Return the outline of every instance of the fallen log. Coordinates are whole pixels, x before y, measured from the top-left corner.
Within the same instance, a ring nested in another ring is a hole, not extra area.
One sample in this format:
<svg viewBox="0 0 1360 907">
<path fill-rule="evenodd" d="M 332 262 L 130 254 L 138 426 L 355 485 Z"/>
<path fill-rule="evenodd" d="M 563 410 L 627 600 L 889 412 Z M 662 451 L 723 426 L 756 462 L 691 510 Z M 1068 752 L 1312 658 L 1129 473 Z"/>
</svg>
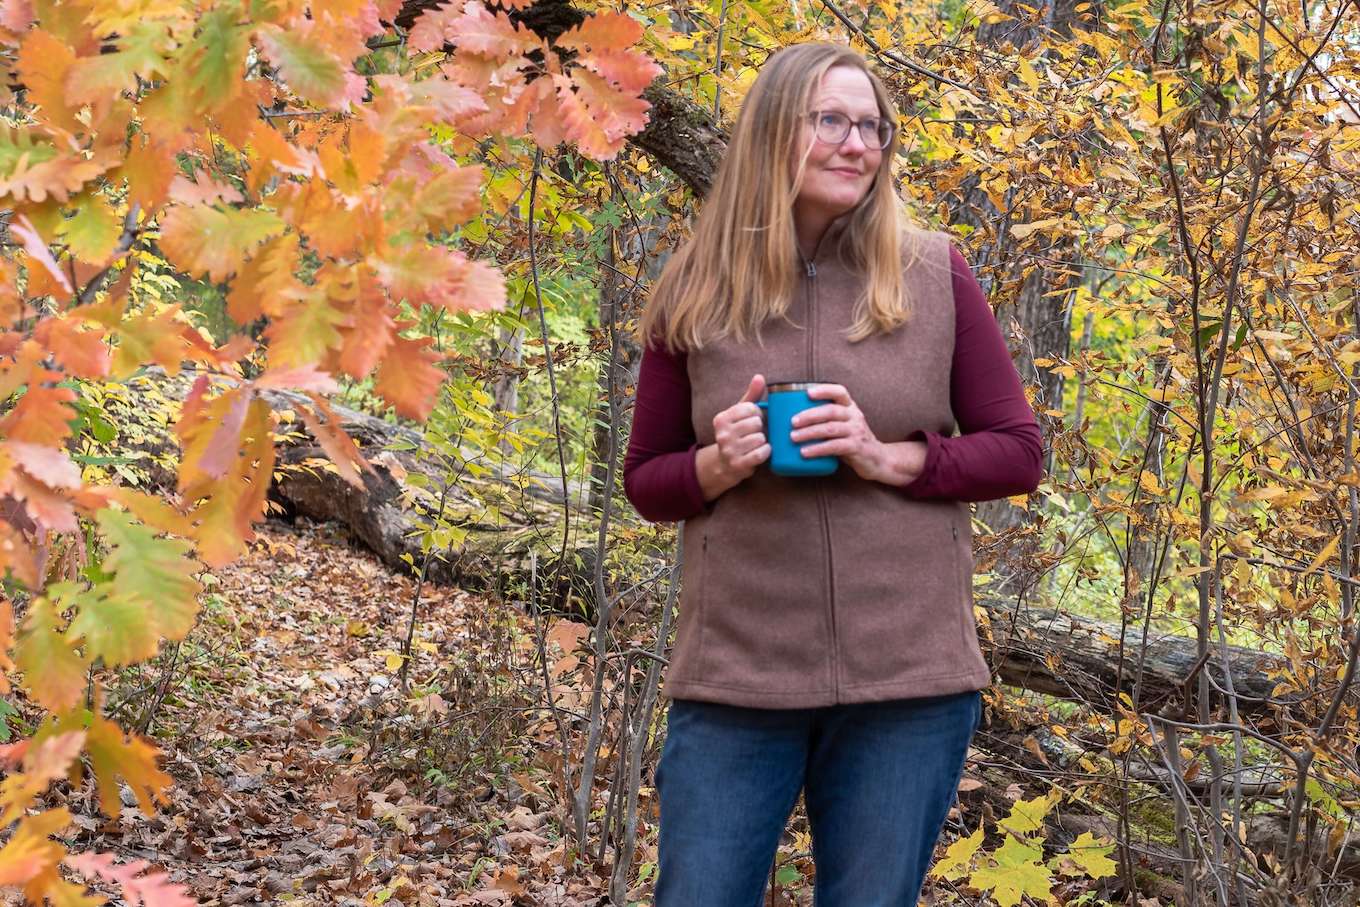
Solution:
<svg viewBox="0 0 1360 907">
<path fill-rule="evenodd" d="M 1180 715 L 1198 669 L 1207 671 L 1217 687 L 1226 686 L 1218 655 L 1201 664 L 1194 639 L 1165 635 L 1153 635 L 1140 657 L 1141 637 L 1135 630 L 1125 634 L 1122 660 L 1118 626 L 1038 608 L 1015 608 L 1014 602 L 979 598 L 988 620 L 987 655 L 1003 682 L 1059 697 L 1087 702 L 1111 712 L 1121 691 L 1132 695 L 1142 661 L 1140 700 L 1144 710 Z M 419 516 L 413 513 L 401 479 L 403 472 L 422 470 L 436 483 L 443 481 L 419 455 L 419 433 L 342 407 L 333 409 L 375 467 L 362 490 L 346 484 L 335 473 L 321 469 L 287 469 L 270 493 L 293 514 L 342 523 L 390 566 L 410 570 L 409 557 L 420 563 Z M 502 471 L 495 476 L 498 492 L 483 480 L 461 480 L 454 492 L 463 507 L 475 499 L 467 490 L 477 482 L 480 497 L 496 496 L 502 518 L 500 525 L 468 524 L 469 535 L 462 547 L 443 552 L 426 577 L 434 582 L 503 589 L 526 580 L 529 551 L 538 549 L 540 577 L 553 573 L 555 552 L 561 544 L 564 501 L 578 511 L 586 493 L 579 485 L 569 485 L 564 496 L 560 477 Z M 1274 682 L 1266 672 L 1281 662 L 1273 655 L 1242 647 L 1228 648 L 1233 686 L 1239 694 L 1239 711 L 1248 715 L 1269 715 L 1276 702 L 1270 695 Z M 572 587 L 588 593 L 594 566 L 593 537 L 571 547 L 567 569 Z M 296 466 L 325 458 L 319 447 L 305 437 L 282 447 L 279 462 Z M 277 406 L 299 405 L 304 398 L 271 391 L 270 403 Z M 394 444 L 411 450 L 394 453 L 389 450 Z M 550 594 L 564 595 L 566 587 Z"/>
<path fill-rule="evenodd" d="M 465 449 L 451 463 L 431 456 L 419 431 L 335 404 L 331 410 L 374 468 L 361 474 L 363 488 L 344 482 L 314 438 L 297 431 L 282 439 L 270 497 L 287 516 L 340 523 L 391 568 L 420 574 L 423 565 L 427 582 L 527 596 L 531 558 L 536 560 L 539 581 L 556 575 L 565 518 L 571 517 L 566 556 L 558 588 L 539 587 L 536 598 L 548 608 L 581 615 L 593 599 L 594 532 L 582 532 L 588 490 L 579 482 L 562 483 L 562 478 L 485 462 L 479 470 L 452 473 L 483 454 Z M 985 616 L 982 642 L 995 674 L 1005 683 L 1066 699 L 1086 702 L 1105 712 L 1116 711 L 1120 692 L 1132 695 L 1137 685 L 1141 711 L 1157 711 L 1168 717 L 1188 717 L 1185 707 L 1199 671 L 1207 672 L 1215 688 L 1227 688 L 1217 648 L 1209 659 L 1200 659 L 1193 638 L 1156 634 L 1142 651 L 1141 634 L 1131 629 L 1120 644 L 1120 629 L 1114 624 L 979 596 Z M 1267 719 L 1284 702 L 1271 696 L 1274 682 L 1268 672 L 1283 662 L 1269 653 L 1236 646 L 1228 648 L 1228 661 L 1241 715 Z M 446 520 L 467 534 L 460 542 L 435 551 L 427 563 L 419 540 L 443 496 Z M 262 394 L 278 412 L 309 405 L 304 395 L 270 389 Z M 189 383 L 182 379 L 165 385 L 166 394 L 183 397 Z M 419 487 L 406 479 L 417 471 L 426 477 Z"/>
</svg>

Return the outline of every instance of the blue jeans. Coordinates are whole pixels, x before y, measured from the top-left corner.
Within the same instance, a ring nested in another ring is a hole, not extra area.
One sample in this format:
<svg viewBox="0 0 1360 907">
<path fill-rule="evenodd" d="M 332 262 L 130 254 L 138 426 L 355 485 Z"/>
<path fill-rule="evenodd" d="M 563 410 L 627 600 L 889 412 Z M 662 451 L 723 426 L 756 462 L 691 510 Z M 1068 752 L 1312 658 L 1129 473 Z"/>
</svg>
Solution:
<svg viewBox="0 0 1360 907">
<path fill-rule="evenodd" d="M 962 772 L 968 745 L 981 717 L 980 692 L 803 709 L 744 708 L 691 700 L 672 699 L 668 713 L 668 728 L 655 778 L 660 807 L 659 866 L 654 907 L 758 907 L 763 904 L 765 887 L 779 841 L 802 789 L 812 836 L 816 907 L 917 907 L 920 889 Z"/>
</svg>

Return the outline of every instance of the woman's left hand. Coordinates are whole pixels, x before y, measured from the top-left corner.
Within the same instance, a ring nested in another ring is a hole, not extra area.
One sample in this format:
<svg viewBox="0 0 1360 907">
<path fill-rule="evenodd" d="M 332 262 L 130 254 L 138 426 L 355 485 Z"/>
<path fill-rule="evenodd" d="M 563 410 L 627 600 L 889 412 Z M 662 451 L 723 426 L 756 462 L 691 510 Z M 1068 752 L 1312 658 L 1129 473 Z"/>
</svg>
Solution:
<svg viewBox="0 0 1360 907">
<path fill-rule="evenodd" d="M 804 457 L 837 455 L 862 478 L 878 481 L 884 470 L 886 455 L 885 445 L 878 440 L 867 424 L 864 414 L 855 403 L 844 386 L 837 384 L 817 384 L 807 390 L 809 398 L 828 402 L 797 414 L 792 421 L 791 440 L 795 442 L 816 441 L 801 448 Z"/>
</svg>

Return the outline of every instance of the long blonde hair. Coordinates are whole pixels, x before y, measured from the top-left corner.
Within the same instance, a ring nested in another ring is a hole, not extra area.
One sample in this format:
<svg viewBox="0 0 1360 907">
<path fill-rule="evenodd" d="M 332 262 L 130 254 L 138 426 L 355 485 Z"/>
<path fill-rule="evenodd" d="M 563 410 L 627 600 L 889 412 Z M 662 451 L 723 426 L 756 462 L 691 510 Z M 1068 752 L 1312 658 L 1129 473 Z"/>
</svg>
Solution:
<svg viewBox="0 0 1360 907">
<path fill-rule="evenodd" d="M 781 49 L 767 60 L 746 96 L 711 192 L 703 205 L 692 237 L 673 254 L 655 285 L 638 327 L 641 340 L 660 339 L 672 350 L 698 348 L 711 339 L 730 336 L 742 341 L 759 336 L 762 323 L 787 314 L 800 271 L 793 208 L 804 173 L 806 150 L 791 181 L 788 164 L 800 137 L 801 125 L 825 73 L 834 66 L 854 67 L 869 77 L 882 116 L 896 125 L 897 111 L 885 88 L 858 53 L 845 46 L 827 43 L 806 43 Z M 909 223 L 892 184 L 891 166 L 898 143 L 896 130 L 864 199 L 846 216 L 838 250 L 848 264 L 867 276 L 848 337 L 852 342 L 897 328 L 908 320 L 913 303 L 902 278 L 904 266 L 921 254 L 921 231 Z"/>
</svg>

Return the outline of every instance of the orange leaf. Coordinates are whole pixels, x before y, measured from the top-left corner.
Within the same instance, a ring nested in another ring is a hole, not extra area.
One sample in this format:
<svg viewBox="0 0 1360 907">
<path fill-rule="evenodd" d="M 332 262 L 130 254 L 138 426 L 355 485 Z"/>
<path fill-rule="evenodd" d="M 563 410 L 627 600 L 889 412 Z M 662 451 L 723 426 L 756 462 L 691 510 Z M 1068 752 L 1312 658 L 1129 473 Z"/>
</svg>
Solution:
<svg viewBox="0 0 1360 907">
<path fill-rule="evenodd" d="M 10 232 L 19 238 L 25 251 L 33 261 L 46 270 L 57 285 L 67 294 L 73 293 L 70 281 L 54 260 L 48 247 L 26 215 L 20 213 L 10 224 Z"/>
<path fill-rule="evenodd" d="M 65 776 L 82 749 L 85 737 L 84 731 L 72 731 L 47 737 L 35 746 L 26 747 L 23 759 L 23 770 L 9 775 L 0 787 L 0 825 L 7 826 L 23 816 L 33 800 L 45 791 L 52 782 Z"/>
<path fill-rule="evenodd" d="M 577 144 L 582 153 L 597 160 L 612 160 L 623 146 L 627 136 L 641 131 L 646 122 L 646 111 L 651 108 L 649 103 L 636 96 L 619 91 L 596 74 L 577 68 L 570 77 L 555 75 L 562 122 L 567 130 L 567 137 Z"/>
<path fill-rule="evenodd" d="M 227 294 L 228 313 L 239 324 L 248 324 L 266 314 L 277 315 L 284 310 L 287 300 L 295 298 L 305 290 L 295 276 L 299 255 L 299 242 L 297 233 L 288 232 L 266 241 L 240 269 Z"/>
<path fill-rule="evenodd" d="M 309 394 L 316 408 L 316 414 L 306 407 L 299 408 L 302 419 L 337 469 L 342 479 L 352 485 L 362 489 L 364 484 L 359 474 L 359 469 L 373 471 L 355 443 L 344 431 L 338 419 L 324 400 L 315 394 Z M 318 419 L 318 413 L 326 417 L 324 423 Z"/>
<path fill-rule="evenodd" d="M 111 357 L 105 334 L 103 330 L 82 330 L 82 319 L 69 313 L 63 317 L 43 319 L 34 330 L 34 339 L 52 351 L 56 359 L 69 374 L 87 378 L 106 377 L 110 372 Z"/>
<path fill-rule="evenodd" d="M 433 364 L 441 358 L 425 348 L 434 342 L 425 336 L 414 340 L 396 336 L 392 350 L 379 366 L 375 387 L 376 392 L 395 408 L 399 414 L 418 421 L 426 419 L 433 408 L 437 392 L 445 377 L 445 373 Z"/>
<path fill-rule="evenodd" d="M 53 488 L 76 488 L 81 482 L 81 471 L 70 458 L 68 452 L 63 448 L 10 440 L 5 443 L 5 448 L 10 457 L 32 477 Z"/>
<path fill-rule="evenodd" d="M 168 802 L 163 792 L 173 780 L 157 768 L 156 761 L 158 750 L 144 739 L 135 735 L 127 737 L 119 726 L 106 719 L 96 716 L 92 719 L 88 730 L 87 747 L 88 757 L 94 772 L 101 805 L 105 813 L 114 818 L 121 814 L 121 800 L 118 781 L 121 777 L 134 794 L 143 812 L 150 816 L 155 810 L 155 804 Z"/>
<path fill-rule="evenodd" d="M 15 831 L 0 852 L 0 886 L 20 886 L 45 872 L 54 869 L 66 854 L 65 848 L 57 842 L 50 840 L 50 836 L 70 823 L 71 815 L 66 809 L 58 809 L 27 816 L 21 819 Z"/>
<path fill-rule="evenodd" d="M 39 27 L 28 32 L 18 55 L 18 74 L 29 94 L 29 100 L 40 106 L 42 118 L 72 133 L 80 132 L 83 128 L 75 118 L 75 111 L 66 102 L 65 78 L 76 57 L 74 51 L 62 41 Z"/>
<path fill-rule="evenodd" d="M 277 215 L 261 209 L 226 209 L 204 205 L 172 206 L 162 218 L 160 246 L 172 263 L 195 275 L 207 274 L 212 281 L 224 281 L 241 267 L 247 254 L 262 242 L 283 232 L 284 225 Z"/>
<path fill-rule="evenodd" d="M 629 95 L 638 95 L 662 73 L 662 68 L 641 53 L 633 50 L 606 50 L 584 55 L 577 59 L 582 65 L 605 79 L 620 91 Z"/>
<path fill-rule="evenodd" d="M 579 25 L 563 33 L 556 41 L 557 46 L 580 51 L 622 50 L 631 47 L 643 37 L 644 29 L 639 22 L 626 14 L 610 11 L 593 13 Z"/>
<path fill-rule="evenodd" d="M 504 12 L 491 13 L 479 0 L 470 0 L 463 6 L 460 14 L 455 15 L 456 4 L 425 12 L 415 23 L 408 38 L 408 44 L 412 49 L 426 51 L 439 50 L 446 42 L 463 51 L 493 58 L 503 58 L 529 53 L 542 47 L 542 40 L 531 31 L 512 21 Z"/>
<path fill-rule="evenodd" d="M 176 174 L 175 151 L 171 144 L 143 136 L 132 138 L 130 148 L 116 175 L 127 180 L 129 202 L 139 203 L 148 217 L 162 206 L 169 196 L 169 188 Z"/>
<path fill-rule="evenodd" d="M 0 434 L 11 440 L 24 441 L 48 447 L 61 446 L 71 433 L 69 421 L 76 417 L 76 412 L 69 404 L 76 399 L 75 391 L 67 387 L 48 387 L 39 385 L 30 387 L 0 422 Z"/>
</svg>

